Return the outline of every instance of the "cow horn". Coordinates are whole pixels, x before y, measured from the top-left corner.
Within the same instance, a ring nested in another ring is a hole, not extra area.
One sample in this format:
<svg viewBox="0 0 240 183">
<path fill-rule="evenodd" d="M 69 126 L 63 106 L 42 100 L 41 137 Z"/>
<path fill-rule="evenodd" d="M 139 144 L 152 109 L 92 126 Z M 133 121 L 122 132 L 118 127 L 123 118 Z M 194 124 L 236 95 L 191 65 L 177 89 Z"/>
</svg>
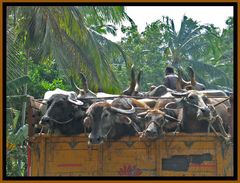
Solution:
<svg viewBox="0 0 240 183">
<path fill-rule="evenodd" d="M 163 116 L 170 120 L 178 121 L 179 123 L 179 120 L 169 115 L 166 114 Z"/>
<path fill-rule="evenodd" d="M 82 101 L 74 99 L 69 95 L 68 97 L 68 101 L 74 104 L 81 106 L 84 104 Z"/>
<path fill-rule="evenodd" d="M 179 92 L 172 92 L 171 95 L 175 97 L 185 97 L 186 96 L 191 92 L 189 91 L 181 93 Z"/>
<path fill-rule="evenodd" d="M 71 85 L 72 83 L 79 92 L 82 90 L 76 85 L 76 84 L 73 80 L 72 76 L 71 78 L 70 76 Z"/>
<path fill-rule="evenodd" d="M 182 69 L 178 68 L 177 70 L 178 74 L 178 80 L 176 88 L 177 87 L 176 89 L 179 90 L 184 89 L 185 86 L 189 84 L 189 82 L 185 81 L 183 78 L 183 73 Z"/>
<path fill-rule="evenodd" d="M 139 113 L 138 112 L 137 116 L 143 117 L 149 112 L 147 111 Z"/>
<path fill-rule="evenodd" d="M 82 82 L 84 92 L 87 93 L 89 91 L 88 84 L 86 77 L 81 71 L 80 74 Z"/>
<path fill-rule="evenodd" d="M 130 82 L 131 80 L 130 85 L 126 90 L 123 91 L 124 96 L 125 95 L 129 95 L 132 96 L 133 95 L 136 84 L 135 74 L 134 67 L 134 63 L 131 68 L 131 75 Z"/>
<path fill-rule="evenodd" d="M 130 104 L 131 105 L 131 109 L 127 110 L 118 108 L 112 106 L 110 107 L 111 109 L 112 110 L 116 112 L 118 112 L 124 114 L 132 114 L 136 111 L 135 110 L 134 106 Z"/>
<path fill-rule="evenodd" d="M 188 66 L 187 68 L 189 76 L 190 76 L 191 80 L 191 84 L 192 86 L 196 85 L 196 82 L 195 75 L 194 71 L 191 66 Z"/>
<path fill-rule="evenodd" d="M 141 76 L 142 73 L 142 70 L 140 70 L 137 76 L 137 78 L 135 87 L 134 91 L 135 89 L 135 92 L 138 92 L 139 90 L 140 83 L 139 85 Z"/>
</svg>

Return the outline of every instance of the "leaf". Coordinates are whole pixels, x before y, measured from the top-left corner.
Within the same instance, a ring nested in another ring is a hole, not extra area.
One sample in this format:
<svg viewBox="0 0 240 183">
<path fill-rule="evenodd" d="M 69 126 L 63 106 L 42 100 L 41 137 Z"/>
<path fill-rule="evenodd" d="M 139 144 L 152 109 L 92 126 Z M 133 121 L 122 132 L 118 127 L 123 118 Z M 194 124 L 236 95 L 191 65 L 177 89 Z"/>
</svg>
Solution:
<svg viewBox="0 0 240 183">
<path fill-rule="evenodd" d="M 9 91 L 13 91 L 18 89 L 23 86 L 23 85 L 28 83 L 30 82 L 30 78 L 27 76 L 23 76 L 18 78 L 7 82 L 7 88 Z"/>
<path fill-rule="evenodd" d="M 19 119 L 20 113 L 20 111 L 12 108 L 7 108 L 7 112 L 9 113 L 13 113 L 14 115 L 14 117 L 7 120 L 10 121 L 11 125 L 12 123 L 13 129 L 14 130 L 15 130 Z"/>
<path fill-rule="evenodd" d="M 7 103 L 19 103 L 28 102 L 28 97 L 30 96 L 26 95 L 10 95 L 12 96 L 7 96 L 6 99 L 7 99 Z"/>
<path fill-rule="evenodd" d="M 26 124 L 21 127 L 19 129 L 14 135 L 13 133 L 13 138 L 11 143 L 15 144 L 16 145 L 21 145 L 28 136 L 28 124 Z"/>
</svg>

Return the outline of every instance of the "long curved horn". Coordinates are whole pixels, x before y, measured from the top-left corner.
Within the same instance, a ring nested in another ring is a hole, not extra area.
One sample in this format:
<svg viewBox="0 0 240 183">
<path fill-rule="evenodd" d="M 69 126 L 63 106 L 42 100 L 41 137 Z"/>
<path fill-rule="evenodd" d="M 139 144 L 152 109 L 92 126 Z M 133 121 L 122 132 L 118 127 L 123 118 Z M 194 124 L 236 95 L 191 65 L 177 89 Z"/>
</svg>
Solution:
<svg viewBox="0 0 240 183">
<path fill-rule="evenodd" d="M 197 85 L 196 84 L 195 74 L 194 71 L 191 66 L 188 66 L 187 68 L 189 76 L 190 76 L 191 80 L 191 85 L 193 86 Z"/>
<path fill-rule="evenodd" d="M 68 101 L 74 104 L 81 106 L 84 104 L 82 101 L 74 99 L 69 95 L 68 97 Z"/>
<path fill-rule="evenodd" d="M 191 92 L 189 91 L 181 93 L 179 92 L 172 92 L 171 95 L 175 97 L 185 97 L 186 96 Z"/>
<path fill-rule="evenodd" d="M 80 73 L 81 79 L 83 87 L 84 92 L 88 93 L 87 92 L 89 91 L 88 84 L 86 77 L 81 71 Z"/>
<path fill-rule="evenodd" d="M 164 117 L 168 118 L 167 119 L 176 121 L 181 122 L 179 120 L 169 115 L 165 114 Z"/>
<path fill-rule="evenodd" d="M 122 92 L 124 95 L 128 95 L 132 96 L 133 93 L 135 88 L 136 82 L 135 78 L 134 63 L 131 68 L 131 72 L 130 85 L 127 89 Z"/>
<path fill-rule="evenodd" d="M 138 113 L 137 116 L 143 117 L 149 112 L 147 111 L 143 111 L 145 112 Z"/>
<path fill-rule="evenodd" d="M 131 81 L 130 88 L 132 92 L 134 91 L 136 83 L 135 75 L 134 64 L 133 64 L 131 68 Z"/>
<path fill-rule="evenodd" d="M 140 70 L 137 76 L 136 82 L 134 90 L 135 92 L 139 92 L 140 80 L 142 72 L 142 70 Z"/>
<path fill-rule="evenodd" d="M 129 109 L 127 110 L 118 108 L 111 106 L 110 109 L 116 112 L 118 112 L 124 114 L 132 114 L 136 111 L 135 110 L 134 106 L 130 104 L 131 105 L 131 109 Z"/>
<path fill-rule="evenodd" d="M 70 77 L 70 81 L 72 85 L 74 85 L 76 89 L 80 92 L 81 90 L 76 84 L 73 79 L 74 78 Z"/>
<path fill-rule="evenodd" d="M 188 85 L 188 82 L 185 81 L 182 76 L 183 76 L 182 70 L 179 68 L 177 70 L 178 75 L 178 79 L 177 88 L 179 90 L 184 89 L 185 86 Z"/>
</svg>

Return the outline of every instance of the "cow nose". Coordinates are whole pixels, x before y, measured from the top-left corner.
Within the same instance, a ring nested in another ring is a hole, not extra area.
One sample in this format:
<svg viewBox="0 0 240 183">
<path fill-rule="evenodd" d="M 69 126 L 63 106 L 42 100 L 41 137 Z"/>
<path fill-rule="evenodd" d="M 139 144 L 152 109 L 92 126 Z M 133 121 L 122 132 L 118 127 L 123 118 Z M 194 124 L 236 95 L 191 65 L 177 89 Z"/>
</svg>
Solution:
<svg viewBox="0 0 240 183">
<path fill-rule="evenodd" d="M 152 130 L 148 129 L 146 131 L 146 136 L 149 137 L 157 137 L 158 134 L 156 130 Z"/>
<path fill-rule="evenodd" d="M 102 142 L 102 138 L 99 136 L 100 137 L 93 138 L 89 138 L 89 142 L 92 144 L 100 144 Z"/>
<path fill-rule="evenodd" d="M 47 116 L 43 116 L 41 120 L 43 123 L 48 123 L 50 120 L 51 119 Z"/>
</svg>

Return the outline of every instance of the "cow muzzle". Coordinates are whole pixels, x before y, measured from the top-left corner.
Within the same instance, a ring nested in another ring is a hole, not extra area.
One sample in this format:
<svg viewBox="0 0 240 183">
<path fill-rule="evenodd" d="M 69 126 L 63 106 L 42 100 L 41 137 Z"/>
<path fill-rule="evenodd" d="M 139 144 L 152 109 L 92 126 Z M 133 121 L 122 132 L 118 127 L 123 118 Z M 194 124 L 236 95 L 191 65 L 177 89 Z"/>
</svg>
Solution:
<svg viewBox="0 0 240 183">
<path fill-rule="evenodd" d="M 154 123 L 156 122 L 150 122 L 150 123 L 146 129 L 143 133 L 143 137 L 149 139 L 154 139 L 158 137 L 158 131 L 157 127 L 158 128 L 156 124 Z"/>
<path fill-rule="evenodd" d="M 88 140 L 89 138 L 88 143 L 89 145 L 94 144 L 102 144 L 103 142 L 103 137 L 99 136 L 92 136 L 90 132 L 89 136 Z"/>
<path fill-rule="evenodd" d="M 50 122 L 50 118 L 47 116 L 43 116 L 40 121 L 39 124 L 39 125 L 44 126 L 48 125 Z"/>
<path fill-rule="evenodd" d="M 197 119 L 199 120 L 203 120 L 208 119 L 211 117 L 210 109 L 206 106 L 202 108 L 199 108 L 197 115 Z"/>
</svg>

